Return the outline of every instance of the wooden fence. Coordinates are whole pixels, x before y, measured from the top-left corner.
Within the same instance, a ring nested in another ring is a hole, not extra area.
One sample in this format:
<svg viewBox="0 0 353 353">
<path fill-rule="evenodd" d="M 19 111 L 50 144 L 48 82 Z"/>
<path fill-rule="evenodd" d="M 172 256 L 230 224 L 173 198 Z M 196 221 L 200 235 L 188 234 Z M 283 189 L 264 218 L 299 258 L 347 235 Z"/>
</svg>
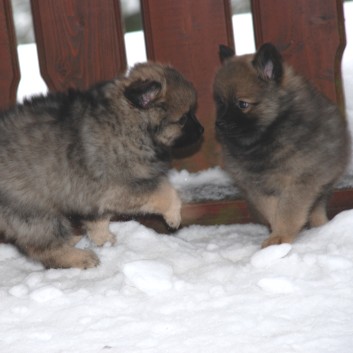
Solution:
<svg viewBox="0 0 353 353">
<path fill-rule="evenodd" d="M 172 64 L 194 83 L 198 93 L 198 116 L 205 127 L 205 140 L 199 152 L 175 162 L 176 167 L 196 171 L 221 164 L 220 149 L 214 135 L 214 108 L 212 98 L 212 81 L 216 70 L 219 66 L 218 47 L 220 43 L 235 47 L 232 26 L 229 0 L 141 0 L 142 15 L 148 59 Z M 126 68 L 124 37 L 119 0 L 31 0 L 32 13 L 41 73 L 50 90 L 63 90 L 69 87 L 86 88 L 97 81 L 114 78 Z M 271 41 L 280 49 L 285 59 L 344 110 L 340 65 L 345 44 L 343 6 L 341 0 L 251 0 L 256 46 L 264 42 Z M 16 102 L 16 92 L 20 77 L 11 5 L 11 0 L 0 0 L 0 107 L 4 108 Z M 228 201 L 217 205 L 210 203 L 209 210 L 214 213 L 230 210 L 240 214 L 238 221 L 248 219 L 245 205 Z M 338 210 L 352 206 L 348 200 L 349 190 L 346 190 L 332 207 Z M 203 205 L 204 212 L 199 214 L 201 218 L 207 213 L 207 205 Z"/>
</svg>

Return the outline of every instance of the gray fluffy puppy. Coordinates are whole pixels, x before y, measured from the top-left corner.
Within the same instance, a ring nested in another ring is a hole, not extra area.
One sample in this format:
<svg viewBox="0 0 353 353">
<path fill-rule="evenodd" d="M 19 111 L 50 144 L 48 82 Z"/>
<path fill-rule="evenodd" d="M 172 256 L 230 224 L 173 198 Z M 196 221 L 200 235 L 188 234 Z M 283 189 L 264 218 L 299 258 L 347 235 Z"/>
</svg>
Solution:
<svg viewBox="0 0 353 353">
<path fill-rule="evenodd" d="M 223 64 L 216 75 L 214 83 L 214 97 L 217 108 L 216 131 L 223 148 L 226 169 L 232 174 L 236 185 L 243 191 L 245 197 L 265 222 L 270 225 L 271 233 L 263 246 L 293 241 L 298 232 L 307 224 L 311 226 L 318 226 L 327 222 L 326 203 L 334 184 L 343 173 L 349 159 L 350 140 L 346 122 L 335 105 L 330 102 L 283 61 L 281 55 L 272 44 L 266 43 L 254 55 L 234 56 L 234 51 L 222 45 L 220 54 Z"/>
<path fill-rule="evenodd" d="M 169 226 L 175 228 L 179 227 L 181 202 L 176 192 L 166 178 L 170 147 L 177 145 L 185 146 L 198 140 L 204 131 L 194 114 L 196 107 L 196 94 L 192 84 L 173 68 L 155 63 L 137 64 L 127 75 L 115 80 L 101 83 L 86 91 L 71 90 L 65 93 L 56 93 L 33 98 L 2 113 L 0 117 L 0 230 L 4 237 L 31 258 L 42 262 L 45 267 L 62 268 L 89 268 L 97 265 L 99 260 L 93 251 L 74 248 L 70 218 L 73 214 L 85 220 L 90 239 L 98 245 L 115 241 L 108 228 L 110 217 L 114 214 L 156 213 L 162 215 Z"/>
</svg>

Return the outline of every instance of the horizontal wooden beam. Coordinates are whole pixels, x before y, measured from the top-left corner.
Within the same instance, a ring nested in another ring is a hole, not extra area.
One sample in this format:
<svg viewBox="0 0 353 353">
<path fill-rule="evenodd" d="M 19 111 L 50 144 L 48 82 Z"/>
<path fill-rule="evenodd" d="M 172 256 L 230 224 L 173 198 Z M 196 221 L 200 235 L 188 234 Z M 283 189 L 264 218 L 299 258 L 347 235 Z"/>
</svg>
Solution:
<svg viewBox="0 0 353 353">
<path fill-rule="evenodd" d="M 253 223 L 258 221 L 253 217 L 245 200 L 241 199 L 231 200 L 207 201 L 200 203 L 192 203 L 184 204 L 182 208 L 182 227 L 186 227 L 192 225 L 201 225 L 205 226 L 216 225 L 223 225 Z M 353 209 L 353 189 L 341 189 L 334 192 L 328 204 L 328 216 L 331 220 L 336 214 L 348 209 Z M 157 216 L 143 216 L 132 218 L 155 230 L 160 233 L 164 233 L 168 234 L 173 232 L 165 226 L 165 224 L 161 217 Z M 132 219 L 131 217 L 121 217 L 114 220 L 127 220 Z"/>
</svg>

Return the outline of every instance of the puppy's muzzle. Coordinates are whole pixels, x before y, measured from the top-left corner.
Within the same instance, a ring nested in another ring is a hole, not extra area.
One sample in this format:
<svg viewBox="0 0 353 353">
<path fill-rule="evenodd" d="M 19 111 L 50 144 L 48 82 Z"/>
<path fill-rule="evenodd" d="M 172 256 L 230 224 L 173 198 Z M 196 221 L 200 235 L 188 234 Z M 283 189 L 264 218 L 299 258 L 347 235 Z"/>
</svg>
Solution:
<svg viewBox="0 0 353 353">
<path fill-rule="evenodd" d="M 182 134 L 175 142 L 174 141 L 173 148 L 180 148 L 187 147 L 199 141 L 200 140 L 202 135 L 203 135 L 204 129 L 194 114 L 189 114 L 187 120 L 184 125 L 182 129 Z"/>
</svg>

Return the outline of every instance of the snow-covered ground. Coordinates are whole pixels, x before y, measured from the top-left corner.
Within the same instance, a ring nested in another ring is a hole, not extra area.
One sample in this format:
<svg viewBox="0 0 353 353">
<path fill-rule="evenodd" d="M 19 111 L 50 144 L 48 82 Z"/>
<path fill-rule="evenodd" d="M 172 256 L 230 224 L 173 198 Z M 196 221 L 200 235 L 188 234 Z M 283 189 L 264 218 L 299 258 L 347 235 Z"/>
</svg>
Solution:
<svg viewBox="0 0 353 353">
<path fill-rule="evenodd" d="M 268 233 L 264 227 L 255 225 L 211 226 L 194 226 L 181 230 L 174 236 L 160 235 L 136 222 L 113 223 L 110 228 L 119 237 L 117 246 L 95 249 L 103 262 L 98 268 L 87 270 L 47 270 L 24 259 L 12 246 L 0 245 L 1 272 L 0 289 L 0 351 L 6 353 L 63 353 L 72 352 L 187 353 L 191 352 L 214 353 L 234 352 L 245 353 L 295 353 L 351 353 L 353 345 L 353 210 L 341 214 L 322 228 L 303 232 L 294 245 L 285 244 L 260 250 L 259 246 Z M 92 246 L 84 241 L 80 246 Z"/>
<path fill-rule="evenodd" d="M 234 352 L 241 353 L 351 353 L 353 345 L 353 209 L 341 213 L 325 226 L 302 232 L 294 244 L 285 244 L 260 250 L 260 244 L 269 233 L 265 227 L 257 225 L 191 226 L 181 230 L 172 236 L 161 235 L 133 221 L 111 224 L 111 229 L 118 237 L 117 245 L 95 248 L 85 238 L 78 246 L 94 248 L 102 262 L 99 267 L 85 271 L 75 269 L 65 270 L 44 270 L 41 265 L 29 261 L 10 245 L 0 244 L 0 352 L 25 353 L 115 352 L 124 353 L 187 353 L 191 352 L 214 353 Z M 347 105 L 351 119 L 353 110 L 353 3 L 346 3 L 347 35 L 350 46 L 344 57 L 344 71 Z M 218 184 L 221 188 L 229 182 L 218 168 L 194 176 L 186 172 L 171 172 L 171 180 L 179 187 L 206 182 Z M 31 78 L 28 93 L 36 92 L 37 80 Z M 32 66 L 27 72 L 33 74 Z"/>
</svg>

